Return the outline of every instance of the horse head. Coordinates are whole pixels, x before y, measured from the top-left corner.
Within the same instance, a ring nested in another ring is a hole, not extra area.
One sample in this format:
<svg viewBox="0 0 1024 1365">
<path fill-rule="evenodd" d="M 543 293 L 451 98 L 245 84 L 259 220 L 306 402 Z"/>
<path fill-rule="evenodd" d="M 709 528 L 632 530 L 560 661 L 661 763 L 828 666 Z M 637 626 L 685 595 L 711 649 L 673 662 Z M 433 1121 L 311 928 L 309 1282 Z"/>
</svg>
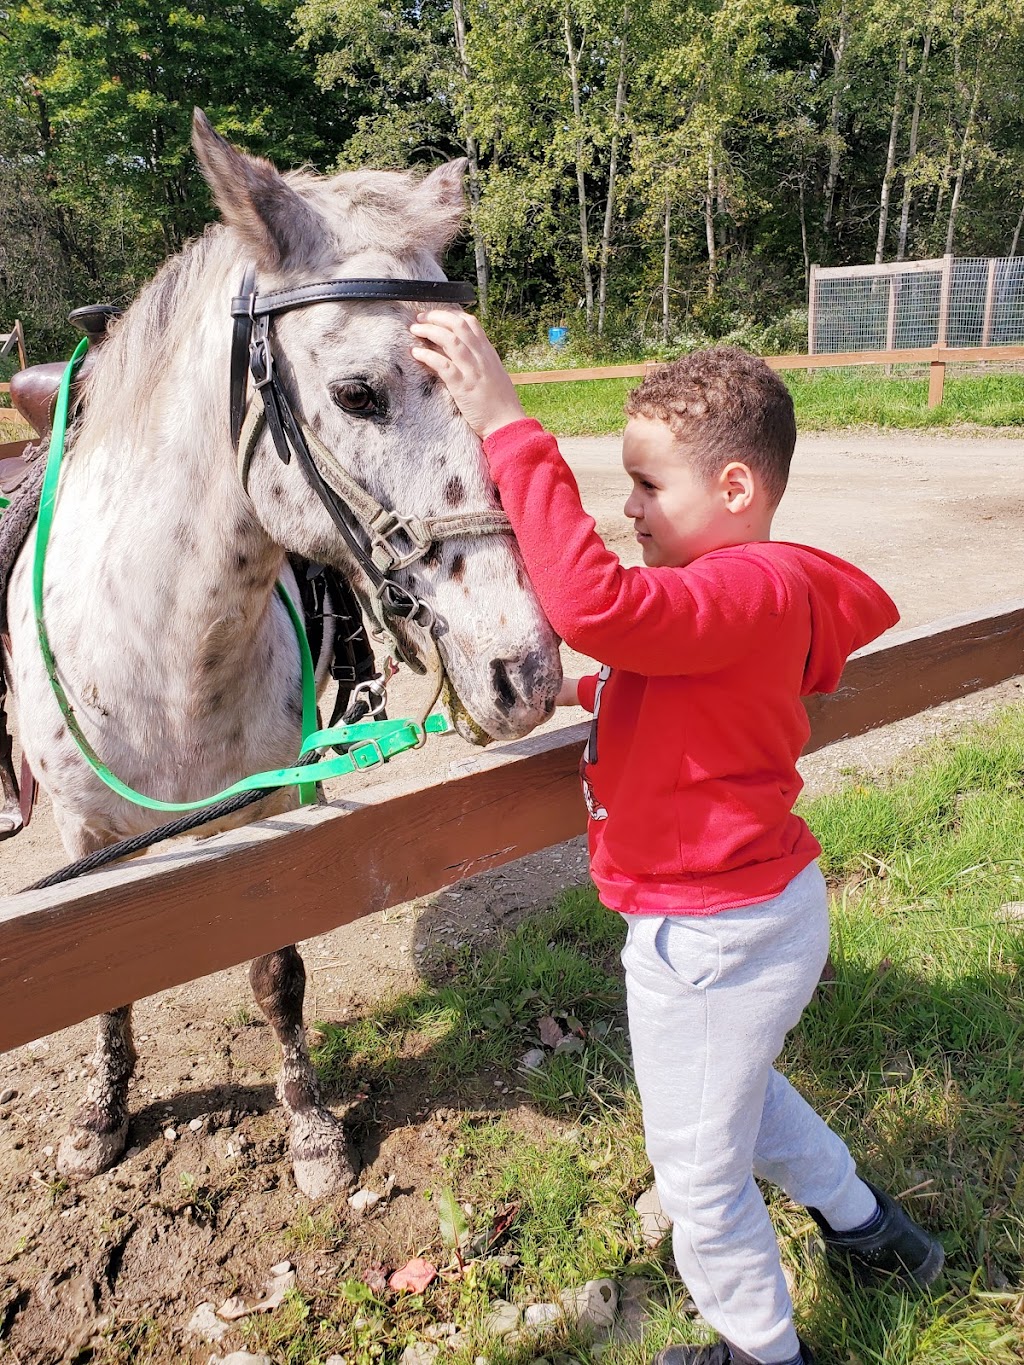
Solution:
<svg viewBox="0 0 1024 1365">
<path fill-rule="evenodd" d="M 444 388 L 410 357 L 410 325 L 422 301 L 361 296 L 356 302 L 335 297 L 281 310 L 270 320 L 275 378 L 298 425 L 311 434 L 316 472 L 335 493 L 350 480 L 382 510 L 399 514 L 391 539 L 399 560 L 387 575 L 414 610 L 387 623 L 408 655 L 415 656 L 431 632 L 450 685 L 453 714 L 461 733 L 477 742 L 523 735 L 551 714 L 561 675 L 558 643 L 533 594 L 513 538 L 501 531 L 498 502 L 481 447 Z M 242 153 L 219 136 L 197 109 L 193 143 L 228 232 L 238 243 L 238 278 L 247 264 L 254 268 L 255 289 L 263 296 L 342 280 L 444 282 L 440 260 L 463 215 L 462 161 L 449 162 L 418 179 L 408 172 L 353 171 L 324 178 L 308 172 L 281 173 L 267 161 Z M 374 601 L 373 568 L 358 551 L 369 543 L 367 528 L 349 514 L 332 517 L 298 460 L 263 426 L 245 458 L 246 489 L 258 519 L 272 539 L 289 551 L 342 569 L 366 604 Z M 446 538 L 427 539 L 415 556 L 409 526 L 448 524 Z"/>
</svg>

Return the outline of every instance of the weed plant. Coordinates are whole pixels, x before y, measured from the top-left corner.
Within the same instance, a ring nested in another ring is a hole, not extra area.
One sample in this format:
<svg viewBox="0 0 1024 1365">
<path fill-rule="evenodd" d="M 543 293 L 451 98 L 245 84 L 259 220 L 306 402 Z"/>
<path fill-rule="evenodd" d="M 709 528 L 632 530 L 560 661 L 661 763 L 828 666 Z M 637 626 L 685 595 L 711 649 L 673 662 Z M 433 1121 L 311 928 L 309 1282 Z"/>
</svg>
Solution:
<svg viewBox="0 0 1024 1365">
<path fill-rule="evenodd" d="M 1024 1359 L 1024 815 L 1024 710 L 1017 708 L 949 745 L 926 752 L 880 781 L 854 775 L 845 791 L 804 804 L 803 812 L 820 838 L 833 897 L 833 979 L 819 988 L 780 1064 L 810 1101 L 849 1142 L 866 1174 L 901 1197 L 921 1222 L 941 1234 L 947 1253 L 947 1274 L 930 1296 L 855 1284 L 826 1266 L 811 1218 L 776 1189 L 765 1190 L 786 1265 L 795 1279 L 798 1323 L 823 1365 L 1000 1365 Z M 480 1233 L 503 1210 L 516 1209 L 508 1235 L 498 1248 L 420 1294 L 385 1301 L 355 1276 L 358 1264 L 317 1304 L 293 1293 L 284 1314 L 248 1327 L 252 1346 L 295 1365 L 320 1365 L 335 1351 L 356 1365 L 395 1360 L 431 1323 L 456 1322 L 462 1335 L 439 1359 L 467 1365 L 483 1351 L 494 1365 L 524 1365 L 542 1355 L 589 1362 L 591 1346 L 566 1325 L 516 1342 L 487 1340 L 482 1321 L 494 1296 L 522 1304 L 557 1300 L 560 1290 L 601 1275 L 645 1278 L 653 1300 L 643 1343 L 608 1345 L 603 1365 L 641 1365 L 667 1340 L 705 1340 L 674 1274 L 668 1246 L 645 1250 L 633 1204 L 650 1180 L 622 1020 L 621 921 L 581 889 L 527 920 L 499 946 L 452 960 L 445 984 L 424 987 L 348 1027 L 324 1025 L 317 1061 L 327 1081 L 386 1090 L 409 1067 L 447 1102 L 496 1069 L 521 1101 L 520 1111 L 467 1112 L 437 1177 L 471 1213 L 468 1231 Z M 544 1015 L 577 1042 L 528 1071 L 520 1059 L 538 1040 Z M 439 1235 L 432 1254 L 440 1265 L 448 1259 Z M 397 1258 L 425 1248 L 395 1248 Z"/>
</svg>

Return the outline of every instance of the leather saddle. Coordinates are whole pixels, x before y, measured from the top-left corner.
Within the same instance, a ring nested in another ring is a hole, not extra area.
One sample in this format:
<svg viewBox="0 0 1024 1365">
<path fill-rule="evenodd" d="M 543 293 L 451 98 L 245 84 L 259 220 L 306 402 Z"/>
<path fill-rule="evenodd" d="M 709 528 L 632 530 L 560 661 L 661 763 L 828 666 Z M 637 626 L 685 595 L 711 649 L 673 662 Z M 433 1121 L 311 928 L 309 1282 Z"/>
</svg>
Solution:
<svg viewBox="0 0 1024 1365">
<path fill-rule="evenodd" d="M 48 436 L 52 426 L 58 389 L 66 367 L 65 362 L 51 362 L 32 366 L 14 373 L 10 383 L 12 407 L 32 426 L 40 438 Z M 104 341 L 109 323 L 124 311 L 115 305 L 99 304 L 76 309 L 69 314 L 69 320 L 88 336 L 90 348 L 76 375 L 73 395 L 78 393 L 94 362 L 96 348 Z"/>
</svg>

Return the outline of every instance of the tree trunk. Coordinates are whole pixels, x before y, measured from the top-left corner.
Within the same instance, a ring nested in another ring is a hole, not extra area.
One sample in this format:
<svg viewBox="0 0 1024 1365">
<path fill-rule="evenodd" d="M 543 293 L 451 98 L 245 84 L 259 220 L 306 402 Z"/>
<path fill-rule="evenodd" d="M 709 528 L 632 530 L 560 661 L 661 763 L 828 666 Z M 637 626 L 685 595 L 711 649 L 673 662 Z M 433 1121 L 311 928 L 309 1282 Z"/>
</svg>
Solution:
<svg viewBox="0 0 1024 1365">
<path fill-rule="evenodd" d="M 608 268 L 613 221 L 619 135 L 626 97 L 626 67 L 627 29 L 629 16 L 628 5 L 623 5 L 619 66 L 613 122 L 613 131 L 610 148 L 608 187 L 600 252 L 598 302 L 598 334 L 603 335 L 606 311 Z"/>
<path fill-rule="evenodd" d="M 830 134 L 830 159 L 824 194 L 825 202 L 823 225 L 826 242 L 830 239 L 840 157 L 840 145 L 839 129 L 841 106 L 841 75 L 848 34 L 847 28 L 848 18 L 845 2 L 841 8 L 838 40 L 833 47 L 834 54 L 833 89 L 829 126 Z"/>
<path fill-rule="evenodd" d="M 662 336 L 663 344 L 667 345 L 669 337 L 669 295 L 671 227 L 671 201 L 666 195 L 663 224 L 663 267 L 662 290 Z"/>
<path fill-rule="evenodd" d="M 883 259 L 888 220 L 891 183 L 895 162 L 899 122 L 907 61 L 907 44 L 905 38 L 901 43 L 886 161 L 881 190 L 878 236 L 876 244 L 875 263 L 880 264 Z"/>
<path fill-rule="evenodd" d="M 805 199 L 805 184 L 803 167 L 801 167 L 798 183 L 800 225 L 805 279 L 805 295 L 809 300 L 810 278 L 810 268 Z"/>
<path fill-rule="evenodd" d="M 1009 252 L 1009 257 L 1012 258 L 1016 256 L 1017 249 L 1022 229 L 1024 226 L 1024 207 L 1023 205 L 1018 219 Z"/>
<path fill-rule="evenodd" d="M 479 314 L 484 319 L 488 314 L 489 292 L 489 266 L 484 239 L 479 224 L 479 211 L 481 192 L 478 145 L 466 119 L 464 142 L 469 167 L 468 182 L 471 230 L 473 238 Z M 454 33 L 461 77 L 463 82 L 464 94 L 469 94 L 470 72 L 467 54 L 465 21 L 462 0 L 453 0 Z"/>
<path fill-rule="evenodd" d="M 578 54 L 573 45 L 568 8 L 563 11 L 565 41 L 571 81 L 573 110 L 576 135 L 576 173 L 579 209 L 581 261 L 585 293 L 587 333 L 593 331 L 594 311 L 594 295 L 588 234 L 587 203 L 583 158 L 583 145 Z"/>
<path fill-rule="evenodd" d="M 909 142 L 907 164 L 912 165 L 917 152 L 919 123 L 932 34 L 930 28 L 925 37 L 921 62 L 916 87 Z M 911 200 L 911 187 L 905 172 L 899 235 L 896 260 L 901 261 L 905 258 L 909 227 Z"/>
<path fill-rule="evenodd" d="M 715 173 L 713 149 L 709 146 L 707 154 L 707 190 L 705 200 L 705 223 L 708 254 L 708 274 L 707 293 L 709 300 L 714 296 L 717 272 L 717 249 L 715 233 L 714 210 Z"/>
<path fill-rule="evenodd" d="M 952 253 L 956 219 L 964 182 L 971 136 L 974 124 L 981 86 L 981 59 L 979 55 L 970 109 L 963 135 L 957 177 L 955 182 L 948 220 L 945 247 L 946 254 Z"/>
</svg>

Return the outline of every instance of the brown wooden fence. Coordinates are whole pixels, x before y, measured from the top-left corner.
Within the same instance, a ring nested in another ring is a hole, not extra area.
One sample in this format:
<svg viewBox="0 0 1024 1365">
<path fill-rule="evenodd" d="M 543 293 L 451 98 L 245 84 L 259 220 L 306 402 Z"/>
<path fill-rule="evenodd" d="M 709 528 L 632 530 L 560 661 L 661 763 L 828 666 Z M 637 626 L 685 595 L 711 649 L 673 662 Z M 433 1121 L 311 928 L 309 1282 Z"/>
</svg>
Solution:
<svg viewBox="0 0 1024 1365">
<path fill-rule="evenodd" d="M 845 352 L 831 354 L 767 356 L 763 360 L 774 370 L 785 370 L 928 363 L 929 367 L 928 407 L 942 405 L 946 364 L 991 362 L 1008 363 L 1024 361 L 1024 345 L 951 348 L 942 346 L 895 350 Z M 658 361 L 639 364 L 577 369 L 573 370 L 524 372 L 511 375 L 513 383 L 517 385 L 619 378 L 641 378 L 657 367 Z"/>
<path fill-rule="evenodd" d="M 398 781 L 326 807 L 299 811 L 212 838 L 201 845 L 166 845 L 149 856 L 53 889 L 0 898 L 0 1051 L 146 995 L 216 971 L 425 894 L 576 835 L 586 827 L 576 768 L 587 726 L 577 725 L 501 746 L 469 762 L 458 776 L 428 787 L 402 785 L 400 759 L 393 768 Z M 836 693 L 809 700 L 810 751 L 1024 673 L 1024 600 L 987 613 L 951 618 L 926 628 L 895 633 L 851 658 Z M 17 857 L 11 844 L 3 856 Z"/>
</svg>

